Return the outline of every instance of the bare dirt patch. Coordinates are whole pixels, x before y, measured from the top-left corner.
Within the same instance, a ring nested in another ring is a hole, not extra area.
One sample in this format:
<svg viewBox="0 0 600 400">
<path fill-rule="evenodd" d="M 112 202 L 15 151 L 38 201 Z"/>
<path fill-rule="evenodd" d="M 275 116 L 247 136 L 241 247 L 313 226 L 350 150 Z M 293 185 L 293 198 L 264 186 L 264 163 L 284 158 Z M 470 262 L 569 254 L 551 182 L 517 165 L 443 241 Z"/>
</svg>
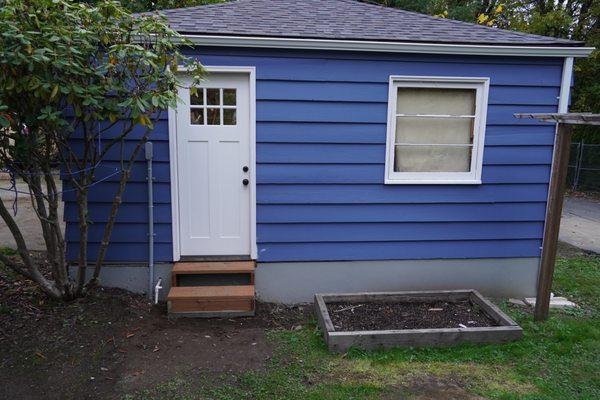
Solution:
<svg viewBox="0 0 600 400">
<path fill-rule="evenodd" d="M 272 355 L 272 347 L 265 335 L 266 330 L 278 327 L 289 329 L 307 321 L 309 309 L 280 307 L 264 304 L 259 305 L 256 317 L 228 319 L 188 319 L 168 320 L 165 305 L 153 306 L 144 297 L 121 290 L 98 290 L 81 299 L 67 303 L 50 301 L 29 283 L 17 281 L 0 270 L 0 398 L 13 399 L 119 399 L 125 394 L 152 387 L 179 376 L 192 375 L 217 376 L 263 369 Z"/>
<path fill-rule="evenodd" d="M 467 327 L 498 326 L 498 325 L 477 306 L 468 301 L 447 302 L 443 301 L 435 302 L 411 302 L 359 303 L 341 302 L 327 303 L 329 314 L 336 330 L 346 331 L 417 329 L 459 328 L 461 324 Z"/>
<path fill-rule="evenodd" d="M 485 400 L 486 398 L 470 393 L 464 387 L 464 383 L 450 378 L 444 379 L 437 377 L 425 377 L 414 381 L 406 388 L 399 389 L 408 396 L 404 397 L 413 400 L 436 400 L 440 399 L 451 400 Z M 392 391 L 389 397 L 384 397 L 384 399 L 397 399 Z"/>
</svg>

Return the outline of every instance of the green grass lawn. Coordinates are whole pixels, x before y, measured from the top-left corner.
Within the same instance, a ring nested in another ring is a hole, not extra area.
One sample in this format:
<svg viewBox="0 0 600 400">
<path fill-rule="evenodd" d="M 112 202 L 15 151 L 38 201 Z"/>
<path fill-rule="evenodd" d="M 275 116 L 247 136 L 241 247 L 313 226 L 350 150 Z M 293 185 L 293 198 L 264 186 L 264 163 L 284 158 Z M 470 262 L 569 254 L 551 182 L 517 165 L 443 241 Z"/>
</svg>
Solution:
<svg viewBox="0 0 600 400">
<path fill-rule="evenodd" d="M 333 355 L 328 353 L 314 322 L 297 331 L 272 331 L 270 336 L 276 348 L 275 355 L 266 370 L 249 372 L 236 376 L 207 377 L 192 383 L 184 377 L 159 385 L 155 389 L 127 398 L 186 399 L 345 399 L 450 398 L 452 392 L 459 398 L 530 399 L 600 399 L 600 258 L 592 256 L 558 260 L 554 290 L 557 295 L 565 295 L 583 307 L 573 311 L 552 311 L 550 320 L 541 324 L 532 323 L 532 316 L 521 309 L 503 304 L 499 305 L 506 311 L 524 328 L 524 337 L 521 341 L 505 345 L 467 346 L 439 349 L 400 349 L 372 352 L 352 351 L 345 355 Z"/>
</svg>

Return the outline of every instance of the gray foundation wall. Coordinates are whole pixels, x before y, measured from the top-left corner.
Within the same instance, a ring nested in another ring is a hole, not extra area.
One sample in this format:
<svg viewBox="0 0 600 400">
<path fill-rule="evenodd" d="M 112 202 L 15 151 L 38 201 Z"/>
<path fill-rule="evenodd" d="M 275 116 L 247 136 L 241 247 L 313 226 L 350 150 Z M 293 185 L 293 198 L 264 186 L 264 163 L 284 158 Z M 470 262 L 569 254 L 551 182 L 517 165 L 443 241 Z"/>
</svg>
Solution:
<svg viewBox="0 0 600 400">
<path fill-rule="evenodd" d="M 508 258 L 502 259 L 419 260 L 330 262 L 274 263 L 258 263 L 255 277 L 257 297 L 262 301 L 292 304 L 312 301 L 315 293 L 374 291 L 384 291 L 449 289 L 476 289 L 487 296 L 498 297 L 516 297 L 535 296 L 539 258 Z"/>
<path fill-rule="evenodd" d="M 315 293 L 444 289 L 477 289 L 486 296 L 499 297 L 516 297 L 535 296 L 539 262 L 539 258 L 505 258 L 499 259 L 406 260 L 374 261 L 267 263 L 258 263 L 255 278 L 257 298 L 262 301 L 289 304 L 311 302 Z M 108 265 L 103 268 L 100 276 L 101 284 L 106 287 L 117 287 L 140 293 L 146 293 L 148 285 L 148 269 L 146 265 Z M 155 265 L 155 281 L 161 276 L 163 289 L 159 296 L 163 301 L 170 287 L 170 272 L 173 264 L 163 263 Z"/>
<path fill-rule="evenodd" d="M 147 265 L 129 263 L 131 264 L 113 264 L 105 265 L 101 270 L 99 278 L 101 286 L 111 288 L 120 288 L 128 290 L 135 293 L 147 293 L 148 289 L 148 277 L 149 269 Z M 160 263 L 155 265 L 154 278 L 155 283 L 162 277 L 162 289 L 159 293 L 160 301 L 165 299 L 171 285 L 171 272 L 173 265 L 172 263 Z M 72 267 L 70 271 L 71 276 L 75 276 L 76 272 L 76 268 Z M 87 272 L 87 278 L 89 279 L 93 271 L 90 267 Z"/>
</svg>

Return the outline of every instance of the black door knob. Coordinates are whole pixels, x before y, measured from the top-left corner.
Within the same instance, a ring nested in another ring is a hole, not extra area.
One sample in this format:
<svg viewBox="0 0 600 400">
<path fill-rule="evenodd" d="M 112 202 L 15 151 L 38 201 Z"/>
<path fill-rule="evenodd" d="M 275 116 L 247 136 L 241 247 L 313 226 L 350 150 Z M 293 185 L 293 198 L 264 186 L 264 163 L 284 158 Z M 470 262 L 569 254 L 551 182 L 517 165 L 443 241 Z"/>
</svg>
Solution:
<svg viewBox="0 0 600 400">
<path fill-rule="evenodd" d="M 243 179 L 242 184 L 243 182 L 243 185 L 247 186 L 249 184 L 249 180 L 247 179 Z"/>
<path fill-rule="evenodd" d="M 248 166 L 245 166 L 241 169 L 243 169 L 243 172 L 248 172 L 249 170 Z"/>
</svg>

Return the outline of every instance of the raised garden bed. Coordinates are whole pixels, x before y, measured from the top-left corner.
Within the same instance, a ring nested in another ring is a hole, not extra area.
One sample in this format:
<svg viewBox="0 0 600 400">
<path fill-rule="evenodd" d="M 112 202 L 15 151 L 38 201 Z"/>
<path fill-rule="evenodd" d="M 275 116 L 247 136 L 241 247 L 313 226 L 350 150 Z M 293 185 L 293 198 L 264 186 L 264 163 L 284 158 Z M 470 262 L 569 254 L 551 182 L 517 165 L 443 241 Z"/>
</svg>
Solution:
<svg viewBox="0 0 600 400">
<path fill-rule="evenodd" d="M 509 317 L 475 290 L 452 290 L 448 291 L 423 291 L 345 294 L 315 294 L 315 311 L 326 342 L 330 351 L 344 352 L 353 347 L 364 349 L 399 347 L 449 346 L 465 343 L 503 343 L 517 340 L 522 337 L 522 329 Z"/>
</svg>

